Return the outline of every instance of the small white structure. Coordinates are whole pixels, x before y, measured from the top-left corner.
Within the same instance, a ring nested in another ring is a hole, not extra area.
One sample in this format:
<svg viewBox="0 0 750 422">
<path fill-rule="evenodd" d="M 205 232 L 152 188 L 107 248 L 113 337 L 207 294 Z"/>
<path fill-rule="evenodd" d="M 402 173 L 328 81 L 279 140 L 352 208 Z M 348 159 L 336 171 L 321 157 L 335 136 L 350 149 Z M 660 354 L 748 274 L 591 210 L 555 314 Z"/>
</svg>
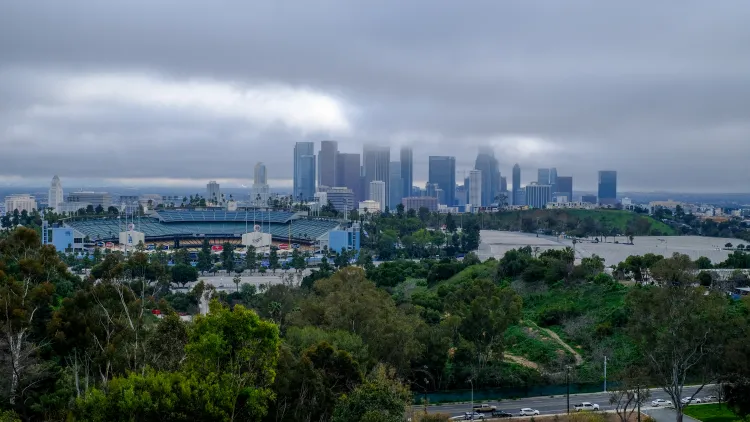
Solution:
<svg viewBox="0 0 750 422">
<path fill-rule="evenodd" d="M 256 248 L 256 249 L 261 248 L 270 247 L 272 240 L 272 235 L 269 233 L 265 233 L 261 232 L 261 225 L 254 225 L 254 231 L 250 233 L 246 233 L 242 235 L 242 244 L 245 246 L 252 246 Z"/>
<path fill-rule="evenodd" d="M 29 194 L 12 194 L 5 197 L 5 211 L 8 215 L 12 215 L 15 210 L 16 210 L 20 213 L 24 211 L 30 212 L 36 209 L 38 209 L 37 204 L 35 197 Z"/>
<path fill-rule="evenodd" d="M 371 200 L 367 200 L 365 201 L 359 202 L 359 206 L 358 209 L 360 214 L 365 213 L 373 213 L 381 211 L 381 205 L 379 202 Z"/>
</svg>

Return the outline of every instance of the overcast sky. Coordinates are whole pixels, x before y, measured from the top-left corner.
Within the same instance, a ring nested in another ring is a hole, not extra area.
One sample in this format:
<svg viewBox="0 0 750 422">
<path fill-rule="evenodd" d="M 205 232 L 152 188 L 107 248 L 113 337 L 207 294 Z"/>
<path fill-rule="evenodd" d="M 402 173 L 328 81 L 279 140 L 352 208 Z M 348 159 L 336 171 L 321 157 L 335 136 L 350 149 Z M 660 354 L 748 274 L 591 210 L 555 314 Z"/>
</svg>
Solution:
<svg viewBox="0 0 750 422">
<path fill-rule="evenodd" d="M 748 192 L 750 180 L 750 1 L 739 1 L 499 1 L 380 0 L 376 1 L 240 1 L 68 0 L 62 1 L 0 1 L 0 185 L 41 186 L 58 173 L 66 186 L 123 184 L 131 186 L 203 185 L 211 178 L 233 187 L 250 183 L 255 162 L 266 162 L 272 185 L 290 185 L 293 143 L 337 139 L 342 152 L 361 152 L 364 142 L 391 144 L 394 162 L 400 145 L 414 146 L 415 182 L 427 180 L 427 155 L 456 155 L 458 171 L 471 170 L 479 145 L 493 145 L 505 176 L 517 161 L 522 166 L 524 183 L 536 176 L 536 167 L 557 166 L 559 175 L 573 175 L 575 190 L 595 188 L 597 169 L 617 169 L 620 190 L 647 190 Z"/>
</svg>

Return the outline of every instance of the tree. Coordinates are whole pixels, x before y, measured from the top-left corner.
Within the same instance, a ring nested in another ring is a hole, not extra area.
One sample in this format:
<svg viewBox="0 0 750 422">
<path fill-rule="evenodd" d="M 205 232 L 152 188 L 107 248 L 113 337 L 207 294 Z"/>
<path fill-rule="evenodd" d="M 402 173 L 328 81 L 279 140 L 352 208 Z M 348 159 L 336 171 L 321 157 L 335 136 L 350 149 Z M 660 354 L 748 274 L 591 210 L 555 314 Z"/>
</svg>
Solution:
<svg viewBox="0 0 750 422">
<path fill-rule="evenodd" d="M 187 283 L 197 281 L 198 275 L 196 268 L 189 265 L 181 264 L 177 264 L 172 267 L 171 271 L 172 281 L 173 283 L 182 285 L 183 288 Z"/>
<path fill-rule="evenodd" d="M 180 264 L 189 265 L 190 263 L 190 255 L 186 248 L 180 248 L 175 251 L 172 256 L 175 265 Z"/>
<path fill-rule="evenodd" d="M 368 421 L 381 421 L 394 422 L 403 420 L 407 405 L 411 402 L 411 393 L 407 387 L 402 384 L 393 371 L 382 365 L 378 365 L 367 378 L 364 383 L 355 389 L 351 394 L 343 396 L 335 408 L 331 422 Z"/>
<path fill-rule="evenodd" d="M 643 354 L 643 364 L 652 375 L 653 380 L 670 396 L 677 412 L 677 422 L 682 422 L 683 409 L 686 405 L 681 403 L 683 387 L 689 375 L 700 376 L 703 385 L 716 379 L 716 369 L 722 358 L 723 347 L 731 330 L 726 325 L 727 305 L 725 300 L 720 294 L 710 293 L 683 283 L 675 283 L 659 287 L 644 287 L 631 290 L 626 301 L 629 316 L 629 334 Z M 701 386 L 696 393 L 700 392 Z"/>
<path fill-rule="evenodd" d="M 640 368 L 631 367 L 625 370 L 618 383 L 616 388 L 609 393 L 609 404 L 614 406 L 616 414 L 620 418 L 621 422 L 628 422 L 633 420 L 633 414 L 650 399 L 650 391 L 648 387 L 648 379 Z"/>
<path fill-rule="evenodd" d="M 279 268 L 279 259 L 277 249 L 278 248 L 272 247 L 269 256 L 269 266 L 275 275 L 275 271 Z"/>
<path fill-rule="evenodd" d="M 45 369 L 37 360 L 43 336 L 38 329 L 46 324 L 44 319 L 49 318 L 55 287 L 51 282 L 66 275 L 67 269 L 52 246 L 41 246 L 41 241 L 36 231 L 23 227 L 19 227 L 0 243 L 0 348 L 5 356 L 0 361 L 0 395 L 7 397 L 11 405 L 22 404 L 27 393 L 24 388 L 33 386 L 39 379 Z"/>
<path fill-rule="evenodd" d="M 245 268 L 250 271 L 250 274 L 252 274 L 256 271 L 258 264 L 258 257 L 256 252 L 256 248 L 252 245 L 247 246 L 246 255 Z"/>
<path fill-rule="evenodd" d="M 239 292 L 239 287 L 242 281 L 242 278 L 238 275 L 237 275 L 233 277 L 232 281 L 236 286 L 236 291 Z"/>
<path fill-rule="evenodd" d="M 102 205 L 100 203 L 95 209 L 95 213 L 98 214 L 102 214 L 104 213 L 104 209 Z"/>
<path fill-rule="evenodd" d="M 234 420 L 256 420 L 266 414 L 268 404 L 273 396 L 272 386 L 275 376 L 274 370 L 278 358 L 280 341 L 278 325 L 262 320 L 255 312 L 237 304 L 231 311 L 214 300 L 210 303 L 209 315 L 196 317 L 186 348 L 185 369 L 191 374 L 204 379 L 214 380 L 223 387 L 210 396 L 221 405 Z"/>
<path fill-rule="evenodd" d="M 197 263 L 196 268 L 203 273 L 210 270 L 212 266 L 212 261 L 211 248 L 208 239 L 204 239 L 201 248 L 198 254 L 198 259 Z"/>
<path fill-rule="evenodd" d="M 446 223 L 445 221 L 446 229 L 449 233 L 453 233 L 456 232 L 457 228 L 455 221 L 455 220 L 452 215 L 453 214 L 448 213 L 446 217 Z"/>
<path fill-rule="evenodd" d="M 221 254 L 221 259 L 223 268 L 227 271 L 228 274 L 233 271 L 235 267 L 234 250 L 234 245 L 228 242 L 224 242 Z"/>
<path fill-rule="evenodd" d="M 730 242 L 727 243 L 723 246 L 727 249 L 731 249 L 733 247 L 732 243 L 728 243 Z"/>
<path fill-rule="evenodd" d="M 291 265 L 297 272 L 301 272 L 305 269 L 306 265 L 306 261 L 304 257 L 299 251 L 299 249 L 295 248 L 292 253 L 292 258 Z"/>
</svg>

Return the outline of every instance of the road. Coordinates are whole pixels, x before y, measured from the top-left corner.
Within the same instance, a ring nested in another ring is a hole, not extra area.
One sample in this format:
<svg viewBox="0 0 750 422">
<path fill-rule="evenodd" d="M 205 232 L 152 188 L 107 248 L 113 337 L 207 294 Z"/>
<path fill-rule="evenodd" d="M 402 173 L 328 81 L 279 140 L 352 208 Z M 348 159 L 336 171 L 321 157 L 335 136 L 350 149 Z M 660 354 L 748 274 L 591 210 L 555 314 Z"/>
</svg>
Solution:
<svg viewBox="0 0 750 422">
<path fill-rule="evenodd" d="M 530 408 L 539 410 L 541 415 L 559 414 L 566 413 L 566 395 L 554 396 L 533 397 L 511 400 L 476 402 L 476 404 L 483 403 L 488 403 L 500 409 L 515 415 L 523 408 Z M 599 393 L 578 394 L 570 396 L 571 411 L 573 411 L 573 405 L 582 402 L 588 402 L 599 404 L 601 410 L 614 410 L 614 406 L 608 403 L 609 393 Z M 460 404 L 452 404 L 432 405 L 428 406 L 428 413 L 445 413 L 455 417 L 471 410 L 471 403 L 462 403 Z M 670 400 L 666 393 L 659 389 L 652 389 L 650 397 L 646 406 L 642 407 L 643 410 L 649 409 L 651 400 L 660 399 Z M 687 397 L 696 391 L 698 387 L 684 387 L 683 396 Z M 701 398 L 712 393 L 708 385 L 701 390 L 697 397 Z M 423 406 L 416 405 L 412 407 L 415 411 L 421 411 Z"/>
</svg>

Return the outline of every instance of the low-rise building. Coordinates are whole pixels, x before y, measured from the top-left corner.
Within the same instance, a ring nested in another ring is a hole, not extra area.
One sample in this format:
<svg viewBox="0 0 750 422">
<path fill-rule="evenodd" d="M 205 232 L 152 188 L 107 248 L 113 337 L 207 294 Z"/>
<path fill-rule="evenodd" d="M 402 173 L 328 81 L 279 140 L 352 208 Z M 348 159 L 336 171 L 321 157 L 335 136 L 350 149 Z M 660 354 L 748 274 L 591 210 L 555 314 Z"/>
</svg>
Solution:
<svg viewBox="0 0 750 422">
<path fill-rule="evenodd" d="M 423 196 L 419 197 L 406 197 L 402 199 L 402 203 L 406 211 L 411 209 L 418 210 L 423 207 L 427 209 L 432 212 L 436 211 L 438 206 L 438 198 L 433 196 Z"/>
<path fill-rule="evenodd" d="M 381 206 L 379 202 L 371 200 L 367 200 L 359 202 L 358 210 L 360 214 L 367 213 L 375 213 L 380 212 Z"/>
<path fill-rule="evenodd" d="M 13 214 L 13 212 L 17 210 L 20 213 L 24 211 L 28 213 L 38 209 L 37 201 L 33 195 L 27 194 L 13 194 L 5 197 L 5 212 L 8 214 Z"/>
</svg>

